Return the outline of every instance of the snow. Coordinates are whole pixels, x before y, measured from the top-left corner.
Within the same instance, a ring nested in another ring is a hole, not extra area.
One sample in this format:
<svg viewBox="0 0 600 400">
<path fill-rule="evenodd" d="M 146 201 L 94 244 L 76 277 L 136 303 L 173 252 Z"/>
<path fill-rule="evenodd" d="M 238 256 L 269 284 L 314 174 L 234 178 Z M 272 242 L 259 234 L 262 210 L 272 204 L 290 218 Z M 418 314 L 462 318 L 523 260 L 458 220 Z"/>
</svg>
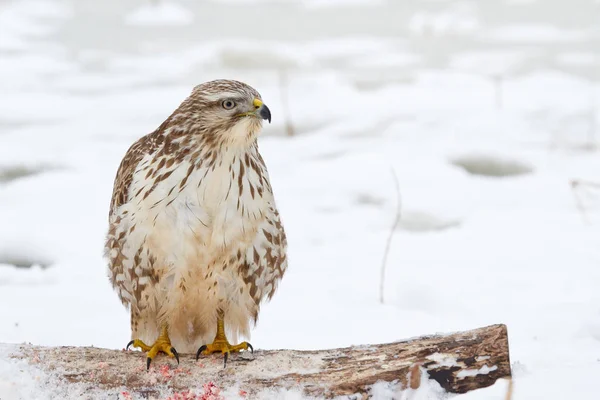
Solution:
<svg viewBox="0 0 600 400">
<path fill-rule="evenodd" d="M 456 360 L 456 357 L 448 354 L 435 353 L 431 355 L 426 357 L 427 359 L 435 362 L 435 363 L 432 367 L 432 368 L 441 367 L 451 367 L 458 366 L 458 364 Z"/>
<path fill-rule="evenodd" d="M 598 122 L 600 86 L 596 78 L 557 68 L 555 64 L 596 66 L 599 38 L 582 12 L 592 17 L 596 6 L 590 0 L 548 11 L 543 2 L 476 3 L 459 1 L 413 2 L 402 9 L 385 2 L 333 1 L 318 7 L 315 1 L 149 2 L 98 2 L 67 0 L 13 0 L 0 3 L 0 177 L 0 342 L 45 345 L 89 345 L 121 349 L 129 339 L 129 316 L 108 284 L 102 250 L 114 174 L 124 153 L 136 138 L 155 129 L 198 82 L 226 76 L 248 82 L 258 89 L 273 113 L 273 124 L 266 126 L 260 143 L 288 235 L 290 267 L 271 303 L 264 305 L 250 342 L 257 348 L 314 349 L 387 342 L 426 334 L 458 331 L 496 323 L 507 323 L 514 374 L 514 399 L 598 399 L 596 379 L 600 373 L 600 191 L 587 187 L 583 219 L 569 183 L 573 179 L 600 182 Z M 47 388 L 37 387 L 36 370 L 0 352 L 0 398 L 44 398 Z M 386 265 L 385 304 L 379 304 L 379 276 L 386 242 L 396 214 L 397 195 L 391 169 L 397 171 L 403 217 L 394 233 Z M 290 112 L 297 136 L 285 137 L 280 81 L 282 70 L 286 77 Z M 506 381 L 456 399 L 504 399 Z M 218 22 L 205 20 L 212 10 L 226 10 L 235 23 L 217 30 Z M 475 170 L 506 168 L 527 172 L 500 177 L 469 173 Z M 502 109 L 496 106 L 498 86 L 489 74 L 502 74 Z M 247 13 L 260 18 L 260 26 L 241 22 Z M 520 9 L 545 11 L 529 21 Z M 445 398 L 431 387 L 423 398 Z M 413 34 L 430 29 L 437 40 Z M 90 3 L 102 14 L 89 14 Z M 568 15 L 582 26 L 569 25 Z M 6 386 L 9 376 L 16 386 Z"/>
<path fill-rule="evenodd" d="M 427 373 L 423 370 L 421 370 L 421 380 L 422 384 L 417 389 L 403 388 L 400 384 L 394 383 L 378 382 L 372 386 L 369 396 L 375 399 L 387 399 L 410 400 L 436 400 L 449 398 L 449 396 L 441 386 L 435 381 L 427 379 Z"/>
<path fill-rule="evenodd" d="M 532 173 L 533 169 L 531 165 L 521 160 L 513 159 L 491 154 L 465 154 L 454 158 L 450 163 L 462 168 L 471 174 L 477 175 L 503 177 L 510 176 L 515 176 Z"/>
<path fill-rule="evenodd" d="M 581 40 L 585 37 L 585 33 L 575 30 L 566 30 L 551 26 L 542 24 L 538 25 L 517 25 L 504 27 L 490 31 L 486 38 L 503 41 L 516 42 L 528 41 L 529 42 L 576 42 Z"/>
<path fill-rule="evenodd" d="M 465 2 L 459 2 L 457 1 L 447 7 L 441 7 L 443 10 L 434 12 L 428 11 L 423 11 L 415 13 L 410 19 L 409 28 L 411 32 L 422 35 L 427 34 L 441 35 L 448 34 L 462 34 L 475 32 L 481 27 L 476 13 L 471 5 Z"/>
<path fill-rule="evenodd" d="M 460 371 L 457 375 L 457 377 L 462 378 L 471 376 L 475 376 L 483 374 L 484 375 L 488 374 L 493 371 L 497 370 L 497 366 L 495 365 L 491 367 L 489 367 L 486 365 L 479 369 L 471 370 L 473 369 L 468 369 Z"/>
<path fill-rule="evenodd" d="M 179 4 L 170 2 L 159 2 L 156 4 L 145 5 L 126 16 L 125 21 L 128 25 L 150 26 L 173 25 L 190 24 L 193 20 L 193 15 L 187 10 Z"/>
</svg>

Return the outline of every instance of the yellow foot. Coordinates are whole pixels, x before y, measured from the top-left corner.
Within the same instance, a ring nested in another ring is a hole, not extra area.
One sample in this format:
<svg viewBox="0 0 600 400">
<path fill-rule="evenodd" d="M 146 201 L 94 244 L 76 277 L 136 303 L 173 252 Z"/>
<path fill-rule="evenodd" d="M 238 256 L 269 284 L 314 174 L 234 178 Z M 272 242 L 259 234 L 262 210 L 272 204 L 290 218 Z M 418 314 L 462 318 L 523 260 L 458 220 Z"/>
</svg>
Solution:
<svg viewBox="0 0 600 400">
<path fill-rule="evenodd" d="M 170 340 L 166 334 L 161 334 L 154 344 L 151 346 L 146 345 L 145 343 L 137 339 L 130 341 L 127 345 L 126 350 L 131 346 L 136 348 L 140 348 L 142 351 L 147 352 L 147 370 L 149 370 L 150 365 L 152 361 L 159 352 L 161 352 L 171 357 L 175 357 L 179 365 L 179 357 L 178 353 L 175 348 L 171 346 Z"/>
<path fill-rule="evenodd" d="M 212 344 L 204 345 L 199 348 L 196 354 L 196 360 L 198 360 L 201 354 L 204 355 L 209 355 L 215 353 L 220 353 L 224 355 L 224 369 L 226 366 L 228 357 L 231 352 L 238 352 L 242 350 L 250 350 L 253 354 L 253 348 L 251 344 L 247 342 L 243 342 L 237 345 L 233 345 L 229 344 L 227 340 L 223 340 L 215 339 Z"/>
</svg>

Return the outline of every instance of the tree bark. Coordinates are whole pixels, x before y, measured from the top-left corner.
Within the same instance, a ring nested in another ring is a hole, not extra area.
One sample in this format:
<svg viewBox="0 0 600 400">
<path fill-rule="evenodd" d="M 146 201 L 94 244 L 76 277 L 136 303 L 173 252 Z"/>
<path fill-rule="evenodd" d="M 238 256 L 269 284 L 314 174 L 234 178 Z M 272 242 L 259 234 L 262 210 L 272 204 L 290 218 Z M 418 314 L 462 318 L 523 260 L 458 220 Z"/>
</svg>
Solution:
<svg viewBox="0 0 600 400">
<path fill-rule="evenodd" d="M 50 348 L 27 345 L 19 345 L 11 357 L 25 360 L 44 372 L 45 379 L 54 379 L 56 385 L 76 385 L 79 393 L 85 393 L 90 398 L 101 389 L 104 395 L 124 398 L 162 398 L 190 390 L 202 390 L 203 384 L 213 385 L 222 389 L 234 388 L 243 396 L 252 397 L 266 388 L 299 389 L 308 395 L 330 397 L 343 395 L 368 394 L 371 386 L 379 381 L 390 382 L 415 389 L 421 385 L 421 371 L 425 370 L 429 378 L 435 380 L 449 393 L 463 393 L 492 385 L 498 379 L 511 377 L 507 331 L 505 325 L 494 325 L 486 327 L 452 334 L 423 337 L 392 343 L 313 351 L 277 350 L 257 351 L 253 354 L 232 354 L 225 369 L 221 355 L 202 356 L 198 362 L 193 355 L 180 355 L 180 365 L 173 359 L 160 355 L 153 361 L 150 371 L 146 371 L 146 355 L 136 351 L 119 351 L 89 347 L 62 347 Z"/>
</svg>

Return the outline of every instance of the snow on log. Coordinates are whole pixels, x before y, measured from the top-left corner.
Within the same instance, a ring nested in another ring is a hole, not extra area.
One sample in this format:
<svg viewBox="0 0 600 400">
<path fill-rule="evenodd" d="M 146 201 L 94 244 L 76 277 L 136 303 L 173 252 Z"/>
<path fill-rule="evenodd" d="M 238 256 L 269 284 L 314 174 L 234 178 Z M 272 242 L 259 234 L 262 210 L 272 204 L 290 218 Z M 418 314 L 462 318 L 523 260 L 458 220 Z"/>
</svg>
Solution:
<svg viewBox="0 0 600 400">
<path fill-rule="evenodd" d="M 254 355 L 242 353 L 232 355 L 224 369 L 222 356 L 211 355 L 196 361 L 193 355 L 182 355 L 179 367 L 174 360 L 161 355 L 154 360 L 149 372 L 146 372 L 145 354 L 135 351 L 119 351 L 90 347 L 56 347 L 50 348 L 27 345 L 13 346 L 10 357 L 16 362 L 27 364 L 37 371 L 36 381 L 50 389 L 60 387 L 67 393 L 75 393 L 86 398 L 106 397 L 115 398 L 178 398 L 176 393 L 201 393 L 214 387 L 223 391 L 232 390 L 243 397 L 254 398 L 266 389 L 299 390 L 310 396 L 321 396 L 329 398 L 342 395 L 368 394 L 373 383 L 384 381 L 414 389 L 423 384 L 420 376 L 428 376 L 448 392 L 463 393 L 492 385 L 498 379 L 511 377 L 507 331 L 505 324 L 486 327 L 452 334 L 423 337 L 392 343 L 313 351 L 277 350 L 255 351 Z"/>
</svg>

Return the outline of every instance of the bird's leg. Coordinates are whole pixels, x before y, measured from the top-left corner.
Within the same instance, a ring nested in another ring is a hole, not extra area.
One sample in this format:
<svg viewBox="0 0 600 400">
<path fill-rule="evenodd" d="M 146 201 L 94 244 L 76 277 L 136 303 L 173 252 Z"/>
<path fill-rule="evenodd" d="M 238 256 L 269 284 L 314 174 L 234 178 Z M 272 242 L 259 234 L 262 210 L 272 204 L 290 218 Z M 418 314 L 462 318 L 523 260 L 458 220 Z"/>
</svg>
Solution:
<svg viewBox="0 0 600 400">
<path fill-rule="evenodd" d="M 224 355 L 224 367 L 226 366 L 228 357 L 231 352 L 238 352 L 242 350 L 250 350 L 253 354 L 253 348 L 251 344 L 247 342 L 243 342 L 237 345 L 231 345 L 228 341 L 225 333 L 224 316 L 222 312 L 219 312 L 217 320 L 217 332 L 212 344 L 210 344 L 201 346 L 196 353 L 196 361 L 201 354 L 207 355 L 218 352 Z"/>
<path fill-rule="evenodd" d="M 168 334 L 168 329 L 166 325 L 164 325 L 159 336 L 152 346 L 148 346 L 142 341 L 138 339 L 131 340 L 127 345 L 127 349 L 131 346 L 138 348 L 147 353 L 147 370 L 149 370 L 150 365 L 152 361 L 160 351 L 161 352 L 171 357 L 175 357 L 179 365 L 179 356 L 175 348 L 171 346 L 170 340 Z"/>
</svg>

